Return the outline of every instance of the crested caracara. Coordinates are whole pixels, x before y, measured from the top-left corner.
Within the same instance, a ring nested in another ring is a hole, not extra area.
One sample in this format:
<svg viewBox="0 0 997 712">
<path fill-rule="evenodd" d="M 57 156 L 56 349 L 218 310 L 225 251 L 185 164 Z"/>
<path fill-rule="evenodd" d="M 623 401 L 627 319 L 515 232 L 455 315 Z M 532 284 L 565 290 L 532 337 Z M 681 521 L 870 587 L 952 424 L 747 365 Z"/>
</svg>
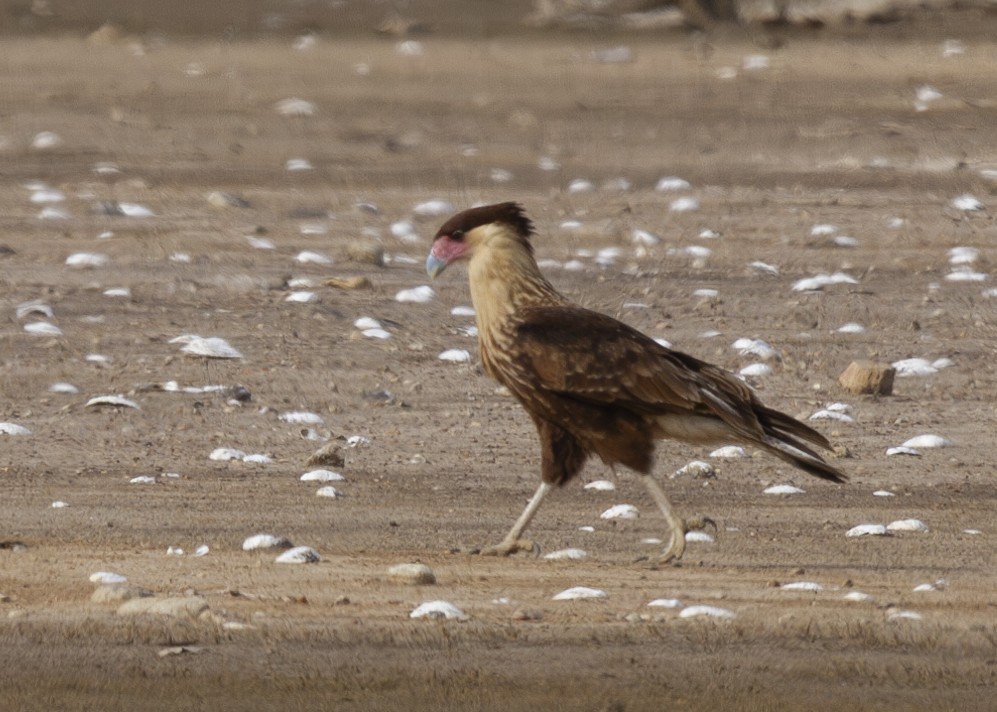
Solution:
<svg viewBox="0 0 997 712">
<path fill-rule="evenodd" d="M 517 203 L 507 202 L 465 210 L 449 219 L 437 232 L 426 265 L 432 278 L 456 261 L 466 261 L 478 330 L 481 359 L 486 372 L 506 387 L 532 417 L 540 438 L 542 457 L 541 484 L 503 542 L 481 552 L 502 555 L 535 548 L 533 543 L 520 538 L 548 491 L 571 480 L 593 454 L 612 468 L 621 464 L 639 473 L 669 525 L 671 538 L 659 561 L 679 560 L 685 549 L 685 534 L 692 524 L 675 515 L 662 489 L 650 475 L 656 440 L 667 439 L 709 445 L 736 442 L 754 445 L 813 475 L 838 483 L 847 477 L 814 450 L 831 447 L 823 435 L 792 417 L 763 405 L 748 386 L 726 370 L 661 345 L 635 329 L 611 317 L 574 305 L 554 288 L 538 269 L 531 242 L 534 227 Z"/>
</svg>

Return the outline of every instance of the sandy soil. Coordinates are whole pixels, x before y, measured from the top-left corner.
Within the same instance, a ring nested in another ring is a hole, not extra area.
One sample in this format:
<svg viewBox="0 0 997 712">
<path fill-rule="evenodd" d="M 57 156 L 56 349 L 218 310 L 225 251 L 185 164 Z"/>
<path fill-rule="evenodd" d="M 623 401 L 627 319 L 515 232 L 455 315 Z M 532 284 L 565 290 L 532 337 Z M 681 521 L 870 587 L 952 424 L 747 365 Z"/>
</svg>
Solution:
<svg viewBox="0 0 997 712">
<path fill-rule="evenodd" d="M 130 42 L 94 47 L 72 39 L 4 40 L 2 74 L 0 420 L 25 425 L 33 435 L 0 437 L 0 679 L 5 709 L 284 710 L 310 709 L 877 710 L 986 710 L 997 685 L 997 558 L 994 554 L 997 299 L 981 296 L 994 282 L 949 282 L 948 249 L 968 245 L 981 250 L 974 270 L 990 273 L 997 231 L 991 211 L 959 211 L 951 199 L 968 192 L 993 209 L 997 184 L 980 169 L 997 168 L 997 49 L 979 25 L 994 19 L 963 16 L 911 37 L 894 28 L 844 39 L 801 37 L 768 51 L 742 39 L 527 37 L 468 41 L 425 37 L 422 56 L 402 56 L 390 40 L 320 41 L 306 52 L 281 42 L 157 42 L 138 55 Z M 652 566 L 662 526 L 641 486 L 625 477 L 611 494 L 581 488 L 609 473 L 595 464 L 545 505 L 530 531 L 544 551 L 583 547 L 585 560 L 485 559 L 462 552 L 500 539 L 536 486 L 538 455 L 530 420 L 479 368 L 437 360 L 445 348 L 477 349 L 450 308 L 469 302 L 464 272 L 447 271 L 429 305 L 398 303 L 396 291 L 426 283 L 421 261 L 442 217 L 413 217 L 413 206 L 433 198 L 464 207 L 476 201 L 522 200 L 538 224 L 538 256 L 563 262 L 586 250 L 620 247 L 615 265 L 549 270 L 553 283 L 578 300 L 736 371 L 751 361 L 729 346 L 738 337 L 763 337 L 783 355 L 756 385 L 765 401 L 802 418 L 836 400 L 852 404 L 855 423 L 818 423 L 839 447 L 850 484 L 829 486 L 763 456 L 717 463 L 716 480 L 668 479 L 667 474 L 706 451 L 664 443 L 657 470 L 678 509 L 720 522 L 715 544 L 691 544 L 681 567 Z M 321 414 L 328 436 L 363 435 L 371 443 L 347 451 L 341 500 L 315 497 L 316 485 L 298 480 L 318 443 L 278 416 L 300 410 Z M 116 604 L 91 602 L 96 571 L 114 571 L 161 597 L 200 595 L 211 608 L 199 619 L 118 616 Z M 852 359 L 950 358 L 954 364 L 932 376 L 898 379 L 892 397 L 856 397 L 841 390 L 835 378 Z M 321 564 L 275 565 L 275 552 L 243 552 L 241 542 L 257 532 L 273 532 L 321 552 Z M 171 338 L 186 333 L 226 337 L 245 357 L 231 362 L 183 357 Z M 64 337 L 30 336 L 14 306 L 32 298 L 50 304 Z M 885 450 L 923 432 L 943 435 L 955 445 L 913 457 L 886 457 Z M 851 526 L 923 519 L 930 532 L 846 539 Z M 677 610 L 646 607 L 656 597 L 727 608 L 734 619 L 679 618 Z M 408 619 L 417 603 L 448 599 L 470 616 L 464 623 Z M 147 388 L 171 380 L 183 386 L 243 385 L 251 402 Z M 390 579 L 388 566 L 418 560 L 434 568 L 438 584 L 416 588 Z M 64 191 L 67 219 L 39 219 L 31 181 Z M 841 269 L 859 280 L 807 295 L 790 289 L 799 278 Z M 351 242 L 378 239 L 392 260 L 384 268 L 350 259 Z M 141 203 L 157 215 L 146 219 L 94 214 L 98 201 Z M 208 460 L 218 446 L 271 455 L 269 466 Z M 606 600 L 559 602 L 552 595 L 576 584 L 603 589 Z M 274 103 L 295 95 L 316 104 L 311 117 L 281 117 Z M 634 51 L 631 63 L 594 63 L 588 53 L 624 43 Z M 313 279 L 316 303 L 287 303 L 289 278 Z M 84 271 L 63 264 L 75 252 L 105 253 L 110 264 Z M 139 409 L 86 408 L 89 397 L 124 393 Z M 392 334 L 385 342 L 359 336 L 352 323 L 373 316 Z M 609 522 L 599 512 L 624 501 L 642 510 L 637 520 Z M 848 249 L 810 231 L 822 222 L 859 241 Z M 214 190 L 241 195 L 250 207 L 214 207 L 205 197 Z M 369 277 L 370 290 L 324 287 L 327 277 Z M 675 194 L 653 190 L 666 174 L 684 177 L 693 189 Z M 629 237 L 636 227 L 663 237 L 638 256 Z M 412 219 L 421 241 L 399 242 L 388 227 Z M 783 497 L 761 494 L 771 483 L 795 483 L 807 492 Z M 917 113 L 915 91 L 926 84 L 944 95 Z M 61 144 L 43 151 L 29 146 L 41 130 L 59 133 Z M 302 249 L 329 255 L 333 265 L 298 264 Z M 672 212 L 672 199 L 698 197 L 698 211 Z M 963 38 L 964 54 L 943 58 L 942 41 Z M 745 56 L 767 54 L 768 69 L 744 71 Z M 208 556 L 166 556 L 170 545 L 189 551 L 208 544 Z M 701 265 L 682 251 L 693 244 L 713 249 Z M 794 580 L 820 583 L 818 592 L 780 589 Z M 77 385 L 76 396 L 48 392 L 56 380 Z M 575 177 L 593 181 L 592 193 L 567 192 Z M 287 172 L 290 158 L 307 158 L 314 171 Z M 246 235 L 270 238 L 274 250 L 251 248 Z M 836 332 L 847 321 L 866 325 L 862 335 Z M 758 274 L 752 260 L 776 265 L 779 275 Z M 941 591 L 913 592 L 914 586 L 945 579 Z M 129 484 L 131 477 L 164 474 L 156 484 Z M 94 174 L 99 162 L 113 162 L 121 173 Z M 872 595 L 868 603 L 844 600 L 853 589 Z M 103 296 L 114 287 L 130 287 L 128 299 Z"/>
</svg>

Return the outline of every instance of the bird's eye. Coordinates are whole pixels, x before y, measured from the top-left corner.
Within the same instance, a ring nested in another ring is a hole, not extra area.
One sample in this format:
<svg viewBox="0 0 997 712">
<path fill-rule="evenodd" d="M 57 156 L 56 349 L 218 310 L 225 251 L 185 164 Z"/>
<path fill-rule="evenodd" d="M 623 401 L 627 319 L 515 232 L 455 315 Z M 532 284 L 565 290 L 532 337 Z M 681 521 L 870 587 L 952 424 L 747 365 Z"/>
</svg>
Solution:
<svg viewBox="0 0 997 712">
<path fill-rule="evenodd" d="M 450 235 L 450 239 L 456 241 L 462 241 L 465 235 L 465 231 L 458 229 L 453 231 Z"/>
</svg>

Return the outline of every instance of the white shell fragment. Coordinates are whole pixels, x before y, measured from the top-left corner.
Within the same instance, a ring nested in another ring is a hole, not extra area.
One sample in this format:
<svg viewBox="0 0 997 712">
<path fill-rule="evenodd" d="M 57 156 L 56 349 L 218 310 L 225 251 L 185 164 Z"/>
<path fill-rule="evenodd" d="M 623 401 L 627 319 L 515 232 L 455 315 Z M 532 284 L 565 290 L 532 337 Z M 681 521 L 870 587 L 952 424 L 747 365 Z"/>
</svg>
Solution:
<svg viewBox="0 0 997 712">
<path fill-rule="evenodd" d="M 22 436 L 27 435 L 31 435 L 31 431 L 27 428 L 18 424 L 9 422 L 0 422 L 0 435 Z"/>
<path fill-rule="evenodd" d="M 354 327 L 361 330 L 378 329 L 382 328 L 380 322 L 373 318 L 364 316 L 357 319 L 354 323 Z"/>
<path fill-rule="evenodd" d="M 117 584 L 126 582 L 127 578 L 125 576 L 112 572 L 100 571 L 90 575 L 89 580 L 94 583 L 101 584 Z"/>
<path fill-rule="evenodd" d="M 706 479 L 711 478 L 716 476 L 716 470 L 711 464 L 700 460 L 695 460 L 688 463 L 674 472 L 671 476 L 672 479 L 679 477 L 689 476 L 689 477 Z"/>
<path fill-rule="evenodd" d="M 673 212 L 688 212 L 698 210 L 700 206 L 699 200 L 696 197 L 686 196 L 675 199 L 671 202 L 669 208 Z"/>
<path fill-rule="evenodd" d="M 469 618 L 464 612 L 451 603 L 441 600 L 436 600 L 422 603 L 409 613 L 409 617 L 413 619 L 425 618 L 463 621 Z"/>
<path fill-rule="evenodd" d="M 677 609 L 683 607 L 683 605 L 679 599 L 673 598 L 657 598 L 659 599 L 654 599 L 647 604 L 648 607 L 656 607 Z"/>
<path fill-rule="evenodd" d="M 851 528 L 846 534 L 846 537 L 875 536 L 887 536 L 889 533 L 885 525 L 879 524 L 862 524 Z"/>
<path fill-rule="evenodd" d="M 150 475 L 141 475 L 133 477 L 129 480 L 129 484 L 155 484 L 157 481 L 157 477 Z"/>
<path fill-rule="evenodd" d="M 345 481 L 345 477 L 342 474 L 325 469 L 317 469 L 305 473 L 300 476 L 300 481 L 313 482 L 322 482 Z"/>
<path fill-rule="evenodd" d="M 67 502 L 60 500 L 56 500 L 51 503 L 51 508 L 56 509 L 66 508 L 70 506 Z"/>
<path fill-rule="evenodd" d="M 951 360 L 943 357 L 932 361 L 922 358 L 910 358 L 897 361 L 891 364 L 896 370 L 897 377 L 924 376 L 933 375 L 943 368 L 953 365 Z"/>
<path fill-rule="evenodd" d="M 781 359 L 779 352 L 762 339 L 743 338 L 739 338 L 731 345 L 741 356 L 756 356 L 764 361 L 777 360 Z"/>
<path fill-rule="evenodd" d="M 69 383 L 63 382 L 56 382 L 48 387 L 49 392 L 63 394 L 76 394 L 80 391 L 77 387 Z"/>
<path fill-rule="evenodd" d="M 754 261 L 749 263 L 749 267 L 755 272 L 759 274 L 772 275 L 778 275 L 780 271 L 778 267 L 761 261 Z"/>
<path fill-rule="evenodd" d="M 52 188 L 42 188 L 31 193 L 31 203 L 60 203 L 66 199 L 66 194 L 59 190 Z"/>
<path fill-rule="evenodd" d="M 632 233 L 632 242 L 638 245 L 651 246 L 659 244 L 662 241 L 660 237 L 648 231 L 640 229 L 634 229 Z"/>
<path fill-rule="evenodd" d="M 275 559 L 275 563 L 292 564 L 299 564 L 316 563 L 320 561 L 321 557 L 315 549 L 307 546 L 298 546 L 287 550 Z"/>
<path fill-rule="evenodd" d="M 763 494 L 778 495 L 804 494 L 806 491 L 793 485 L 785 484 L 779 485 L 772 485 L 763 490 Z"/>
<path fill-rule="evenodd" d="M 954 444 L 949 440 L 941 436 L 934 434 L 923 434 L 909 439 L 902 444 L 902 447 L 911 448 L 939 448 L 950 447 Z"/>
<path fill-rule="evenodd" d="M 697 605 L 684 608 L 679 614 L 679 618 L 707 617 L 723 619 L 731 619 L 735 617 L 734 612 L 724 608 L 707 605 Z"/>
<path fill-rule="evenodd" d="M 449 349 L 440 353 L 438 357 L 439 360 L 457 363 L 466 363 L 471 361 L 471 355 L 469 351 L 462 349 Z"/>
<path fill-rule="evenodd" d="M 724 459 L 743 459 L 747 457 L 747 455 L 743 447 L 734 445 L 727 445 L 712 451 L 709 455 L 709 457 Z"/>
<path fill-rule="evenodd" d="M 221 337 L 202 337 L 194 335 L 187 340 L 181 351 L 190 355 L 221 359 L 233 359 L 242 358 L 242 354 Z M 177 342 L 180 336 L 170 342 Z"/>
<path fill-rule="evenodd" d="M 220 461 L 241 460 L 246 457 L 246 453 L 240 450 L 231 448 L 217 448 L 209 454 L 209 459 L 215 461 Z"/>
<path fill-rule="evenodd" d="M 984 204 L 974 196 L 969 194 L 963 194 L 953 199 L 951 205 L 956 209 L 969 212 L 972 211 L 981 211 L 985 209 Z"/>
<path fill-rule="evenodd" d="M 915 532 L 928 532 L 929 528 L 925 523 L 917 519 L 901 519 L 892 522 L 886 526 L 887 530 L 894 532 L 906 531 Z"/>
<path fill-rule="evenodd" d="M 316 490 L 316 496 L 336 499 L 341 498 L 344 494 L 332 486 L 326 486 Z"/>
<path fill-rule="evenodd" d="M 256 453 L 245 455 L 242 459 L 243 462 L 253 464 L 269 464 L 273 462 L 273 458 L 265 454 Z"/>
<path fill-rule="evenodd" d="M 658 180 L 655 186 L 655 190 L 659 192 L 663 192 L 687 190 L 691 188 L 691 184 L 687 180 L 674 176 L 664 176 Z"/>
<path fill-rule="evenodd" d="M 607 599 L 608 595 L 604 591 L 595 588 L 580 586 L 576 586 L 564 590 L 554 595 L 551 599 L 559 601 L 568 600 L 593 599 Z"/>
<path fill-rule="evenodd" d="M 29 315 L 36 314 L 40 315 L 46 318 L 53 318 L 54 312 L 50 306 L 39 300 L 30 300 L 17 305 L 15 309 L 16 315 L 18 319 L 22 319 Z"/>
<path fill-rule="evenodd" d="M 452 203 L 445 200 L 437 199 L 422 202 L 413 207 L 413 212 L 420 217 L 440 217 L 454 213 L 456 209 Z"/>
<path fill-rule="evenodd" d="M 140 406 L 135 402 L 120 395 L 106 395 L 102 396 L 96 396 L 89 399 L 86 404 L 86 407 L 106 406 L 119 407 L 124 407 L 138 409 Z"/>
<path fill-rule="evenodd" d="M 616 486 L 612 481 L 606 480 L 598 480 L 587 483 L 584 487 L 584 489 L 598 491 L 615 491 Z"/>
<path fill-rule="evenodd" d="M 31 147 L 37 150 L 46 150 L 57 147 L 62 144 L 62 139 L 60 135 L 51 131 L 43 131 L 36 134 L 33 138 L 31 143 Z"/>
<path fill-rule="evenodd" d="M 841 422 L 849 423 L 854 422 L 854 418 L 846 413 L 829 409 L 821 409 L 812 414 L 809 418 L 811 420 L 835 420 Z"/>
<path fill-rule="evenodd" d="M 799 581 L 782 584 L 778 587 L 782 590 L 806 591 L 815 592 L 823 591 L 823 586 L 817 582 L 803 581 Z"/>
<path fill-rule="evenodd" d="M 192 556 L 198 557 L 202 557 L 208 554 L 210 550 L 207 544 L 202 544 L 197 547 L 194 552 Z"/>
<path fill-rule="evenodd" d="M 684 536 L 686 543 L 715 543 L 715 539 L 713 535 L 704 531 L 692 530 L 694 531 L 688 531 Z"/>
<path fill-rule="evenodd" d="M 292 172 L 303 172 L 313 170 L 313 165 L 307 159 L 301 158 L 293 158 L 287 160 L 285 164 L 285 170 Z"/>
<path fill-rule="evenodd" d="M 772 373 L 772 369 L 768 364 L 762 363 L 754 363 L 746 366 L 739 370 L 739 375 L 746 377 L 761 377 L 770 375 Z"/>
<path fill-rule="evenodd" d="M 860 334 L 865 332 L 866 328 L 861 324 L 853 322 L 849 322 L 841 326 L 836 330 L 838 333 L 855 334 Z"/>
<path fill-rule="evenodd" d="M 967 246 L 959 246 L 950 249 L 948 253 L 949 259 L 949 263 L 953 265 L 968 264 L 974 263 L 979 257 L 979 250 L 973 247 Z"/>
<path fill-rule="evenodd" d="M 435 292 L 429 285 L 422 285 L 409 289 L 403 289 L 396 293 L 395 300 L 401 303 L 427 303 L 435 297 Z"/>
<path fill-rule="evenodd" d="M 63 332 L 60 328 L 48 322 L 41 321 L 25 324 L 22 329 L 27 333 L 43 336 L 62 336 Z"/>
<path fill-rule="evenodd" d="M 248 551 L 259 549 L 291 547 L 291 543 L 286 537 L 280 537 L 266 533 L 259 533 L 251 536 L 245 539 L 242 545 L 242 549 Z"/>
<path fill-rule="evenodd" d="M 454 307 L 450 310 L 451 315 L 457 316 L 468 317 L 474 317 L 476 313 L 474 308 L 469 306 L 460 305 Z"/>
<path fill-rule="evenodd" d="M 639 515 L 639 511 L 635 506 L 628 504 L 617 504 L 603 511 L 600 516 L 601 519 L 636 519 Z"/>
<path fill-rule="evenodd" d="M 308 303 L 316 301 L 318 297 L 316 293 L 309 291 L 291 291 L 285 298 L 285 302 L 298 303 Z"/>
<path fill-rule="evenodd" d="M 886 450 L 886 455 L 888 456 L 901 455 L 917 457 L 921 456 L 920 451 L 909 447 L 898 446 L 896 447 L 891 447 Z"/>
<path fill-rule="evenodd" d="M 921 614 L 914 611 L 897 609 L 893 609 L 887 616 L 887 619 L 891 621 L 900 620 L 913 620 L 918 621 L 924 619 Z"/>
<path fill-rule="evenodd" d="M 110 258 L 106 254 L 96 253 L 81 252 L 69 255 L 65 260 L 65 264 L 70 267 L 81 269 L 92 268 L 98 268 L 106 266 L 110 262 Z"/>
<path fill-rule="evenodd" d="M 892 497 L 897 496 L 893 492 L 886 490 L 876 490 L 871 494 L 878 497 Z"/>
<path fill-rule="evenodd" d="M 546 560 L 558 561 L 565 560 L 579 560 L 583 559 L 587 556 L 587 552 L 578 548 L 567 548 L 565 549 L 557 550 L 544 555 L 543 558 Z"/>
<path fill-rule="evenodd" d="M 329 265 L 333 264 L 333 260 L 327 256 L 314 251 L 305 250 L 300 252 L 295 258 L 296 261 L 302 264 L 308 264 Z"/>
<path fill-rule="evenodd" d="M 312 425 L 324 424 L 323 418 L 316 413 L 304 411 L 292 411 L 280 415 L 278 419 L 283 422 L 291 424 Z"/>
<path fill-rule="evenodd" d="M 851 591 L 843 596 L 843 599 L 852 602 L 869 602 L 873 600 L 873 596 L 869 594 L 859 591 Z"/>
<path fill-rule="evenodd" d="M 822 273 L 815 276 L 798 280 L 792 286 L 792 291 L 818 291 L 829 285 L 838 284 L 857 284 L 858 280 L 842 272 L 837 272 L 833 274 L 826 274 Z"/>
<path fill-rule="evenodd" d="M 956 267 L 948 274 L 943 278 L 947 281 L 958 282 L 982 282 L 988 279 L 988 274 L 975 271 L 971 268 L 965 265 L 961 265 Z"/>
<path fill-rule="evenodd" d="M 313 116 L 316 110 L 314 103 L 300 98 L 288 98 L 279 101 L 275 104 L 275 108 L 278 113 L 284 116 L 295 117 Z"/>
</svg>

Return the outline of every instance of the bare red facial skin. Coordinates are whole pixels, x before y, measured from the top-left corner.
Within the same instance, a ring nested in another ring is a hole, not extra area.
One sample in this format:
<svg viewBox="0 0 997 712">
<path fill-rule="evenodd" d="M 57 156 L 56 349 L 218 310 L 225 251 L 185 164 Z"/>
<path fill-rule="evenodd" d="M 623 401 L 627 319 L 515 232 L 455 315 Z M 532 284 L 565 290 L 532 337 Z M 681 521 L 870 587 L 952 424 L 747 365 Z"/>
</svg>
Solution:
<svg viewBox="0 0 997 712">
<path fill-rule="evenodd" d="M 462 257 L 466 249 L 466 245 L 461 241 L 456 241 L 452 239 L 447 235 L 438 237 L 432 246 L 431 253 L 434 258 L 447 264 Z"/>
</svg>

